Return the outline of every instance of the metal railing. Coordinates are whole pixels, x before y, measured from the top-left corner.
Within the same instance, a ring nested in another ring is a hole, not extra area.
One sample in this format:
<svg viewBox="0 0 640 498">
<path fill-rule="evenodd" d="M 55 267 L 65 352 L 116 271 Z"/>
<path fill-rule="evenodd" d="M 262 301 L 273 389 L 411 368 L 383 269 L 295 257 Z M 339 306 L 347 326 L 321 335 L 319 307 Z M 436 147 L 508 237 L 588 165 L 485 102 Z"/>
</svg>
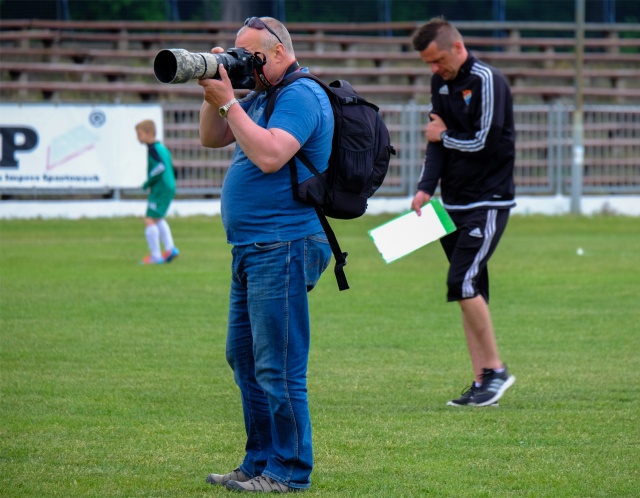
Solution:
<svg viewBox="0 0 640 498">
<path fill-rule="evenodd" d="M 572 127 L 573 107 L 560 105 L 536 105 L 514 107 L 517 136 L 515 177 L 518 194 L 568 195 L 571 191 Z M 604 106 L 593 105 L 584 107 L 585 155 L 583 178 L 583 194 L 640 194 L 640 106 Z M 173 154 L 180 194 L 185 195 L 219 195 L 224 177 L 233 153 L 233 145 L 219 150 L 201 147 L 198 136 L 199 105 L 168 104 L 164 106 L 165 124 L 165 142 Z M 393 196 L 411 195 L 415 190 L 422 165 L 425 150 L 424 127 L 428 119 L 430 105 L 381 105 L 381 111 L 398 154 L 392 158 L 388 175 L 377 194 Z"/>
</svg>

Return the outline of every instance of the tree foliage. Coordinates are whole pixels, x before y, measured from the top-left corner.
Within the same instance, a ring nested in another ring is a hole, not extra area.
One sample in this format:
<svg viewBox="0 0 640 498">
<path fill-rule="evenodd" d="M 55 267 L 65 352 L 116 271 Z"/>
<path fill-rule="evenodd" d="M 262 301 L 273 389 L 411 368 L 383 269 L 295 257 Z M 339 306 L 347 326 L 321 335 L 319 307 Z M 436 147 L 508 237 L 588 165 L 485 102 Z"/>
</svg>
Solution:
<svg viewBox="0 0 640 498">
<path fill-rule="evenodd" d="M 171 2 L 175 3 L 179 20 L 229 20 L 230 11 L 238 22 L 250 15 L 273 15 L 289 22 L 374 22 L 387 20 L 398 21 L 425 20 L 435 16 L 442 15 L 451 20 L 481 21 L 495 19 L 498 5 L 502 5 L 506 21 L 541 21 L 572 22 L 575 14 L 575 0 L 453 0 L 232 0 L 178 0 L 0 0 L 0 19 L 62 19 L 67 6 L 71 20 L 126 20 L 155 21 L 171 19 Z M 586 0 L 585 14 L 587 22 L 605 22 L 612 11 L 616 22 L 640 22 L 640 0 Z"/>
</svg>

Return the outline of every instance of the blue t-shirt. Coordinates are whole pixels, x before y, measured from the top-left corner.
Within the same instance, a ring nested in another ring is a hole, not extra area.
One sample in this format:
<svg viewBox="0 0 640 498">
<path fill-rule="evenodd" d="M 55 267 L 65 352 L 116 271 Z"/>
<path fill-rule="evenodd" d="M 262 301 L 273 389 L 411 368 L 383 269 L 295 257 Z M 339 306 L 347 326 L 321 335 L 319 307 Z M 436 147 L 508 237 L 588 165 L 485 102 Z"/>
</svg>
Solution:
<svg viewBox="0 0 640 498">
<path fill-rule="evenodd" d="M 277 172 L 268 174 L 263 172 L 249 160 L 240 146 L 236 144 L 234 155 L 223 183 L 221 198 L 221 214 L 228 242 L 234 245 L 242 245 L 296 240 L 323 231 L 313 207 L 293 199 L 289 167 L 285 165 Z M 267 91 L 260 93 L 256 98 L 241 104 L 253 121 L 263 128 L 278 128 L 290 133 L 299 141 L 305 154 L 320 172 L 326 170 L 331 151 L 334 123 L 330 102 L 323 89 L 310 79 L 299 79 L 286 87 L 279 93 L 267 127 L 263 114 L 267 101 Z M 297 159 L 299 183 L 309 178 L 313 174 Z"/>
</svg>

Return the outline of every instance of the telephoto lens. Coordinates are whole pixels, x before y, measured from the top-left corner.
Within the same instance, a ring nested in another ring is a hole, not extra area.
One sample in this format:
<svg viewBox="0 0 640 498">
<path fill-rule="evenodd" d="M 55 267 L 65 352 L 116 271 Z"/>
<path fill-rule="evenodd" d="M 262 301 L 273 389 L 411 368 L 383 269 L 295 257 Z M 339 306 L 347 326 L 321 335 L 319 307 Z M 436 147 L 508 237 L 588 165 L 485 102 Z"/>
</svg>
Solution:
<svg viewBox="0 0 640 498">
<path fill-rule="evenodd" d="M 154 73 L 159 82 L 172 84 L 185 83 L 194 79 L 203 79 L 212 78 L 219 79 L 218 68 L 221 63 L 224 67 L 228 74 L 233 87 L 237 89 L 252 89 L 256 84 L 253 76 L 255 56 L 243 48 L 229 48 L 225 53 L 192 53 L 184 49 L 162 49 L 156 56 L 154 62 Z M 259 62 L 264 63 L 264 59 Z"/>
<path fill-rule="evenodd" d="M 177 83 L 185 83 L 193 79 L 215 78 L 218 73 L 218 67 L 221 62 L 216 56 L 219 54 L 203 53 L 192 53 L 183 49 L 163 49 L 156 56 L 154 62 L 154 72 L 157 79 L 162 83 L 176 84 Z"/>
</svg>

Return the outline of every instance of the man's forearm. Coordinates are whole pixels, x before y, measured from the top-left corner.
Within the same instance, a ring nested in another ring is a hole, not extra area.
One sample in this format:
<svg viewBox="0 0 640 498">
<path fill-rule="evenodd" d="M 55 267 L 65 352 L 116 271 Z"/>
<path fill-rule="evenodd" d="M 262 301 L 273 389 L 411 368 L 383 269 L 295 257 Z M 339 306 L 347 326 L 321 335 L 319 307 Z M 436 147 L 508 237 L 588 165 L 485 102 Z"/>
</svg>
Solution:
<svg viewBox="0 0 640 498">
<path fill-rule="evenodd" d="M 221 117 L 218 109 L 211 106 L 208 102 L 204 101 L 201 107 L 199 125 L 200 140 L 202 145 L 206 147 L 217 148 L 226 146 L 234 141 L 233 135 L 225 118 Z"/>
<path fill-rule="evenodd" d="M 445 153 L 441 144 L 428 143 L 427 148 L 419 182 L 418 185 L 418 189 L 431 195 L 435 192 L 441 175 L 441 171 Z"/>
</svg>

